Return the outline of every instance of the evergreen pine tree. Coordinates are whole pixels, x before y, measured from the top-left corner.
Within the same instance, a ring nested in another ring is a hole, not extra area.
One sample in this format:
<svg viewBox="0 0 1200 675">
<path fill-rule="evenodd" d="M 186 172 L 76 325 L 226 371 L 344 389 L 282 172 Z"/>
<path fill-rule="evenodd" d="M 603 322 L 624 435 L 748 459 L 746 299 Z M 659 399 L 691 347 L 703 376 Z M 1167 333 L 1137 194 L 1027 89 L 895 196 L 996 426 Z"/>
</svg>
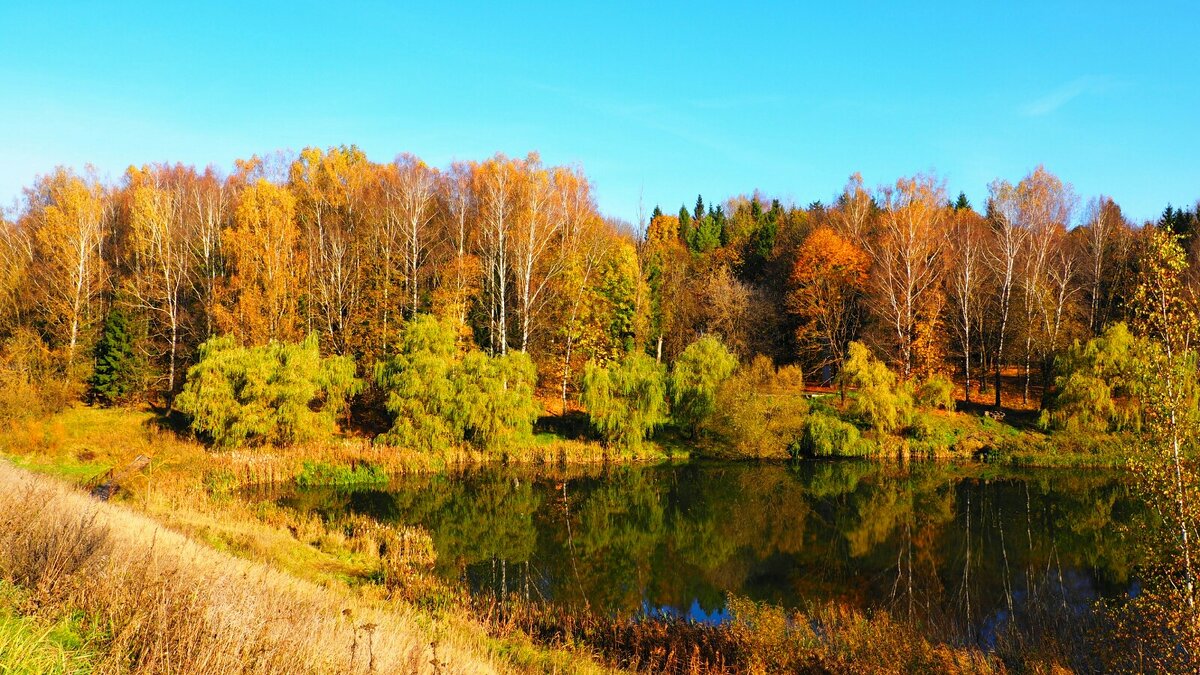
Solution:
<svg viewBox="0 0 1200 675">
<path fill-rule="evenodd" d="M 92 397 L 103 405 L 109 406 L 122 402 L 135 393 L 144 374 L 144 363 L 135 350 L 135 345 L 141 336 L 138 324 L 121 305 L 115 303 L 106 316 L 101 336 L 95 348 L 95 368 L 89 384 Z"/>
<path fill-rule="evenodd" d="M 685 205 L 681 207 L 679 213 L 679 238 L 683 241 L 688 241 L 689 237 L 689 232 L 691 228 L 691 216 Z"/>
</svg>

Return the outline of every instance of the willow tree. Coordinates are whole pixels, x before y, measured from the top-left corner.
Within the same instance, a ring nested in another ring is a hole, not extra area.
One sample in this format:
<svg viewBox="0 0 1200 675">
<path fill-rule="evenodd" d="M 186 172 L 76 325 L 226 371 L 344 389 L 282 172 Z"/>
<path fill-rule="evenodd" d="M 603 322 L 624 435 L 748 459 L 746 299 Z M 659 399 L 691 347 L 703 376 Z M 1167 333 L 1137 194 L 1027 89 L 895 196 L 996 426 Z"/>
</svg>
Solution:
<svg viewBox="0 0 1200 675">
<path fill-rule="evenodd" d="M 672 406 L 672 415 L 677 422 L 689 430 L 695 437 L 703 422 L 714 412 L 717 393 L 720 387 L 737 369 L 738 363 L 736 356 L 730 352 L 719 338 L 707 334 L 687 347 L 676 360 L 670 375 L 669 384 Z"/>
<path fill-rule="evenodd" d="M 176 400 L 176 407 L 189 417 L 192 431 L 221 447 L 266 444 L 287 445 L 326 438 L 335 431 L 337 418 L 344 410 L 349 397 L 361 390 L 362 382 L 356 378 L 353 358 L 346 356 L 320 357 L 317 335 L 313 332 L 301 343 L 275 342 L 262 346 L 242 347 L 233 336 L 213 338 L 201 345 L 198 363 L 189 369 L 183 390 Z"/>
<path fill-rule="evenodd" d="M 473 348 L 459 349 L 456 327 L 448 320 L 422 314 L 407 322 L 398 342 L 396 354 L 376 366 L 376 383 L 386 392 L 385 406 L 392 420 L 391 428 L 375 440 L 381 444 L 407 447 L 425 452 L 441 452 L 466 441 L 486 451 L 504 452 L 532 439 L 532 426 L 540 411 L 533 397 L 537 369 L 527 354 L 517 352 L 503 355 L 489 355 Z"/>
<path fill-rule="evenodd" d="M 649 356 L 638 353 L 629 353 L 620 362 L 607 367 L 589 361 L 584 372 L 581 402 L 593 426 L 603 437 L 607 445 L 629 452 L 635 452 L 640 449 L 646 436 L 667 420 L 665 368 Z"/>
</svg>

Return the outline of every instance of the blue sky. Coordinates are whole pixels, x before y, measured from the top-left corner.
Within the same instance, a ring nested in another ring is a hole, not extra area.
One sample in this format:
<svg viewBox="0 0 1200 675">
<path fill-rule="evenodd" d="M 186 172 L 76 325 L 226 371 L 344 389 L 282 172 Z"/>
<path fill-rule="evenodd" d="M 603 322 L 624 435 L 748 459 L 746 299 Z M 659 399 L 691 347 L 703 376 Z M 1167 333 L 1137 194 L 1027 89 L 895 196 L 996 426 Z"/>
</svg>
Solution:
<svg viewBox="0 0 1200 675">
<path fill-rule="evenodd" d="M 804 8 L 801 3 L 557 4 L 424 2 L 416 4 L 282 3 L 249 8 L 236 3 L 59 4 L 4 1 L 0 14 L 0 202 L 8 205 L 35 176 L 61 164 L 80 167 L 89 162 L 115 180 L 128 165 L 167 160 L 229 168 L 235 158 L 283 149 L 356 143 L 378 162 L 409 151 L 435 164 L 538 150 L 548 163 L 580 163 L 591 178 L 602 211 L 634 222 L 657 203 L 672 211 L 702 192 L 709 201 L 756 189 L 799 203 L 830 199 L 854 170 L 872 186 L 920 171 L 937 170 L 954 194 L 963 189 L 978 206 L 993 178 L 1019 179 L 1039 162 L 1074 185 L 1082 197 L 1109 193 L 1136 219 L 1155 217 L 1167 203 L 1193 203 L 1200 193 L 1200 11 L 1193 2 L 1133 8 L 1129 3 L 914 3 L 915 8 L 834 2 Z"/>
</svg>

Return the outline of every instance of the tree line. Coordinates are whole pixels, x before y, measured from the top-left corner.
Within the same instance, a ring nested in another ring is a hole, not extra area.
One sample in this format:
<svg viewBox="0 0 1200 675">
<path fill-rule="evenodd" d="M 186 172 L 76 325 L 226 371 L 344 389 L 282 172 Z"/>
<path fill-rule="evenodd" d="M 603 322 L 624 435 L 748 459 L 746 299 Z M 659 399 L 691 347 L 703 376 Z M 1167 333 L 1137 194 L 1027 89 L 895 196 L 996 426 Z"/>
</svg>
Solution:
<svg viewBox="0 0 1200 675">
<path fill-rule="evenodd" d="M 64 167 L 35 180 L 19 209 L 0 225 L 0 362 L 11 385 L 35 388 L 55 381 L 69 398 L 108 378 L 101 393 L 173 401 L 206 340 L 222 335 L 249 347 L 316 337 L 321 353 L 353 357 L 364 379 L 399 355 L 406 324 L 427 313 L 453 326 L 460 347 L 499 356 L 516 350 L 531 357 L 539 389 L 569 406 L 577 399 L 588 363 L 604 368 L 636 353 L 669 365 L 702 336 L 717 336 L 745 364 L 758 355 L 802 369 L 812 381 L 831 383 L 846 363 L 852 342 L 869 344 L 905 382 L 951 373 L 968 399 L 1034 398 L 1053 383 L 1053 361 L 1077 339 L 1093 338 L 1114 322 L 1126 320 L 1150 229 L 1174 232 L 1195 268 L 1197 212 L 1168 207 L 1159 222 L 1139 228 L 1109 196 L 1081 202 L 1070 185 L 1039 166 L 1018 182 L 994 181 L 981 211 L 964 199 L 950 200 L 936 175 L 916 175 L 870 190 L 856 173 L 830 204 L 789 205 L 755 194 L 666 213 L 656 207 L 644 229 L 601 216 L 580 168 L 544 165 L 536 154 L 432 167 L 409 154 L 378 164 L 354 146 L 239 161 L 229 175 L 169 163 L 130 168 L 114 186 Z M 124 357 L 138 376 L 114 388 L 112 366 Z M 1000 376 L 1017 368 L 1019 391 L 1002 391 Z M 104 337 L 106 324 L 128 335 L 125 348 Z"/>
</svg>

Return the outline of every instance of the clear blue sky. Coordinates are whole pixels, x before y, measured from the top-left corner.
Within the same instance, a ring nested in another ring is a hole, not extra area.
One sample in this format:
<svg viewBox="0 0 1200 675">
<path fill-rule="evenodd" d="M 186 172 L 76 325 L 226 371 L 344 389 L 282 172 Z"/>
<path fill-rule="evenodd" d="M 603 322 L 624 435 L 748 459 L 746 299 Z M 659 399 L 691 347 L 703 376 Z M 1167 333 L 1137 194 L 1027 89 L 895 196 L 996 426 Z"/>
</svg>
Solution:
<svg viewBox="0 0 1200 675">
<path fill-rule="evenodd" d="M 92 164 L 114 180 L 131 164 L 168 160 L 230 167 L 234 159 L 272 150 L 355 143 L 380 162 L 407 150 L 435 164 L 538 150 L 548 163 L 580 162 L 593 181 L 601 210 L 632 221 L 658 203 L 671 212 L 701 193 L 710 200 L 759 189 L 799 203 L 831 199 L 851 172 L 861 171 L 870 186 L 933 168 L 979 205 L 992 178 L 1018 179 L 1039 162 L 1073 184 L 1082 196 L 1109 193 L 1135 218 L 1156 217 L 1166 203 L 1191 203 L 1200 196 L 1200 9 L 1189 1 L 1136 8 L 1129 3 L 933 2 L 870 8 L 849 3 L 701 4 L 556 3 L 556 8 L 510 3 L 383 3 L 343 10 L 336 2 L 290 3 L 251 8 L 238 3 L 52 4 L 3 0 L 0 13 L 0 202 L 8 205 L 35 176 L 56 166 Z"/>
</svg>

